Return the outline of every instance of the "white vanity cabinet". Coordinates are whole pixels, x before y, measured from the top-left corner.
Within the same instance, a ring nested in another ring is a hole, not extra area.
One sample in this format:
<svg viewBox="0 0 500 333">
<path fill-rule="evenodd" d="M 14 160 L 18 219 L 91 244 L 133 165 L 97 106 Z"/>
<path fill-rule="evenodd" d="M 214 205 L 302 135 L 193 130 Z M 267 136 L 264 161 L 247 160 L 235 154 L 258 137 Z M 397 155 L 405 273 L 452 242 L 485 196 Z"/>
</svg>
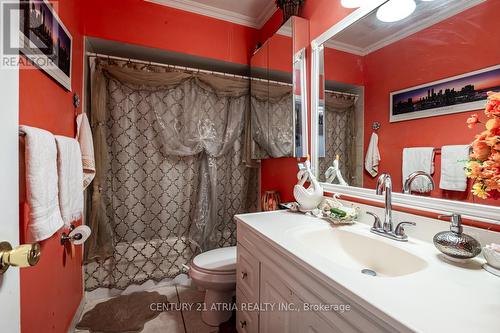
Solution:
<svg viewBox="0 0 500 333">
<path fill-rule="evenodd" d="M 383 332 L 399 332 L 404 331 L 389 324 L 360 306 L 340 291 L 336 290 L 323 280 L 302 262 L 272 241 L 264 237 L 244 223 L 238 221 L 237 268 L 237 329 L 239 333 L 267 333 L 342 332 L 368 332 L 372 333 Z M 349 306 L 351 310 L 340 313 L 333 310 L 321 311 L 315 311 L 312 307 L 322 305 L 336 305 Z"/>
<path fill-rule="evenodd" d="M 342 332 L 312 311 L 302 311 L 305 302 L 285 283 L 279 277 L 279 273 L 259 261 L 242 245 L 238 243 L 238 270 L 237 291 L 237 328 L 239 333 L 262 332 L 282 333 L 323 332 Z M 256 289 L 252 290 L 247 287 L 254 284 Z M 247 269 L 251 267 L 255 270 L 251 274 Z M 255 265 L 247 265 L 253 261 Z M 251 295 L 249 299 L 246 295 Z"/>
<path fill-rule="evenodd" d="M 278 278 L 278 273 L 269 268 L 265 265 L 262 265 L 260 284 L 261 294 L 260 302 L 263 309 L 260 314 L 260 332 L 266 332 L 287 333 L 294 332 L 298 333 L 305 332 L 340 332 L 339 330 L 329 325 L 327 321 L 320 317 L 312 311 L 302 311 L 304 307 L 304 302 L 291 288 Z"/>
<path fill-rule="evenodd" d="M 260 313 L 260 332 L 272 332 L 281 333 L 292 332 L 297 318 L 297 313 L 283 308 L 278 309 L 278 306 L 282 306 L 286 304 L 294 305 L 297 303 L 296 298 L 292 290 L 278 278 L 276 274 L 264 264 L 262 266 L 260 282 L 260 302 L 262 309 Z"/>
</svg>

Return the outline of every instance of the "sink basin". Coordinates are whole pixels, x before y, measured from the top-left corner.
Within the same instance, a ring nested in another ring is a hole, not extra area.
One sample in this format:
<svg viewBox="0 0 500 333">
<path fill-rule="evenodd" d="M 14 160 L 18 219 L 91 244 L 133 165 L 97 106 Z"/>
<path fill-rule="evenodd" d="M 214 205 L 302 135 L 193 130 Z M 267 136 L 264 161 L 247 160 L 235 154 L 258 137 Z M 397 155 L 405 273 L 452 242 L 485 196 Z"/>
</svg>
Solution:
<svg viewBox="0 0 500 333">
<path fill-rule="evenodd" d="M 375 272 L 377 276 L 390 277 L 397 277 L 415 273 L 423 269 L 427 266 L 427 262 L 421 258 L 396 246 L 389 244 L 390 240 L 378 239 L 379 236 L 373 235 L 367 230 L 357 231 L 352 231 L 348 229 L 334 228 L 314 230 L 304 229 L 293 233 L 293 237 L 304 246 L 310 250 L 327 259 L 332 261 L 332 264 L 339 265 L 361 272 L 363 270 L 370 270 Z"/>
</svg>

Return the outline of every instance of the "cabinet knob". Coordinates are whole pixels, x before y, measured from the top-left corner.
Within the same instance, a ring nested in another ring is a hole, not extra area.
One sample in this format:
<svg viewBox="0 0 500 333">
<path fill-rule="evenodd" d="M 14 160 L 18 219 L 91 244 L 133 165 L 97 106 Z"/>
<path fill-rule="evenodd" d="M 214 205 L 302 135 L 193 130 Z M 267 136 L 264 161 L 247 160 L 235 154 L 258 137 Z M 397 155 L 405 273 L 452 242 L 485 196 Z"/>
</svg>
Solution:
<svg viewBox="0 0 500 333">
<path fill-rule="evenodd" d="M 37 264 L 40 258 L 41 252 L 39 243 L 31 244 L 21 245 L 13 249 L 9 242 L 0 242 L 0 275 L 4 272 L 11 266 L 19 267 L 21 268 L 33 266 Z"/>
<path fill-rule="evenodd" d="M 241 279 L 244 279 L 242 280 L 246 279 L 247 275 L 247 273 L 245 272 L 241 272 Z"/>
<path fill-rule="evenodd" d="M 247 326 L 247 322 L 245 321 L 240 321 L 240 324 L 241 328 L 245 328 Z"/>
</svg>

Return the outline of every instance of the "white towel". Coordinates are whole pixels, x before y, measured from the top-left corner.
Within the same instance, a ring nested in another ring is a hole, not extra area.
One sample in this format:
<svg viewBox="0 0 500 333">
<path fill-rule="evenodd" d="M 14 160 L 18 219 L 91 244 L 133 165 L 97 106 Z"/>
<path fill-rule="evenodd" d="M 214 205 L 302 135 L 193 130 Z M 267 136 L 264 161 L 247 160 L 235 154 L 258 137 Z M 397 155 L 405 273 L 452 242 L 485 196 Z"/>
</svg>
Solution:
<svg viewBox="0 0 500 333">
<path fill-rule="evenodd" d="M 95 176 L 95 162 L 93 142 L 91 128 L 88 118 L 86 113 L 81 113 L 76 117 L 77 129 L 77 134 L 76 138 L 80 146 L 82 163 L 83 167 L 83 187 L 84 189 L 91 183 Z"/>
<path fill-rule="evenodd" d="M 452 146 L 443 146 L 441 150 L 441 167 L 440 188 L 444 190 L 460 191 L 464 192 L 467 188 L 467 179 L 465 169 L 465 165 L 468 160 L 470 147 L 467 145 L 454 145 Z"/>
<path fill-rule="evenodd" d="M 83 171 L 80 147 L 77 140 L 68 137 L 60 136 L 55 136 L 57 147 L 57 163 L 58 177 L 59 199 L 59 205 L 63 221 L 66 226 L 70 226 L 70 223 L 82 217 L 84 201 L 83 190 Z"/>
<path fill-rule="evenodd" d="M 380 154 L 378 147 L 378 136 L 376 133 L 372 133 L 366 155 L 365 160 L 365 169 L 372 177 L 376 177 L 378 173 L 378 169 L 379 163 L 381 159 Z"/>
<path fill-rule="evenodd" d="M 20 126 L 20 130 L 25 133 L 26 195 L 27 200 L 30 210 L 29 214 L 30 220 L 29 225 L 29 229 L 33 241 L 40 241 L 49 238 L 63 226 L 63 222 L 59 208 L 58 194 L 57 155 L 57 150 L 54 136 L 48 131 L 27 126 Z"/>
<path fill-rule="evenodd" d="M 402 165 L 403 181 L 403 185 L 409 175 L 417 171 L 422 171 L 430 175 L 434 173 L 434 147 L 418 147 L 416 148 L 405 148 L 403 151 L 403 161 Z M 411 189 L 413 191 L 423 193 L 430 192 L 432 188 L 431 182 L 426 177 L 418 177 L 412 182 Z"/>
</svg>

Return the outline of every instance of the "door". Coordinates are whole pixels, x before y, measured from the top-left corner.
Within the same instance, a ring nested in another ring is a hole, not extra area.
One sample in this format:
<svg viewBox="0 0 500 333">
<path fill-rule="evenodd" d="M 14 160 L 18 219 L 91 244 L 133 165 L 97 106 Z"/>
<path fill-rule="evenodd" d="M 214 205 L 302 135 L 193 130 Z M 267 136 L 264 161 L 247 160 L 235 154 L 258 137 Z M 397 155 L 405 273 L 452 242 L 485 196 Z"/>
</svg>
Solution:
<svg viewBox="0 0 500 333">
<path fill-rule="evenodd" d="M 7 39 L 15 43 L 10 46 L 15 46 L 18 39 L 19 16 L 16 10 L 5 10 L 7 3 L 12 4 L 13 0 L 0 0 L 0 12 L 1 16 L 0 39 L 2 54 L 1 64 L 3 64 L 6 57 L 9 61 L 9 66 L 1 65 L 0 69 L 0 151 L 1 155 L 0 172 L 0 242 L 7 241 L 13 246 L 17 246 L 19 242 L 19 234 L 18 161 L 18 147 L 19 143 L 18 132 L 19 78 L 19 70 L 17 64 L 20 56 L 4 54 Z M 2 332 L 15 333 L 20 331 L 20 290 L 19 269 L 10 267 L 0 278 L 0 320 Z"/>
</svg>

